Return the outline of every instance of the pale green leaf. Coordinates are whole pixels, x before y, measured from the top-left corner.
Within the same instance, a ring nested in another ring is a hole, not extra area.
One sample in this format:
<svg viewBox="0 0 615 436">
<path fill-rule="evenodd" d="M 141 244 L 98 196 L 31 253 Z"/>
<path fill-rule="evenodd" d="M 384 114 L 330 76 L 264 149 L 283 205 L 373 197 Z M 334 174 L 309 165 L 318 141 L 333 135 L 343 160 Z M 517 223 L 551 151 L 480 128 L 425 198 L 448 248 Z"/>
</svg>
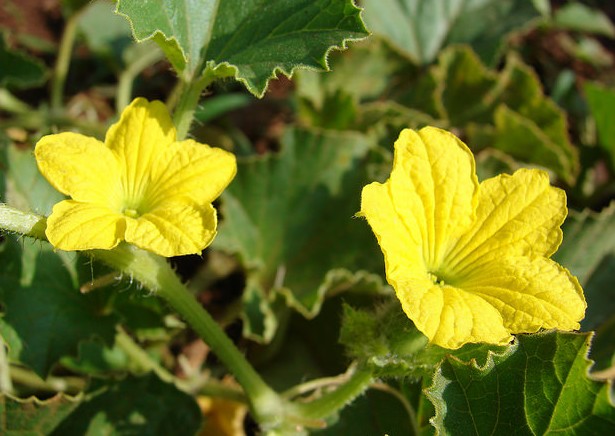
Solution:
<svg viewBox="0 0 615 436">
<path fill-rule="evenodd" d="M 472 435 L 495 434 L 545 435 L 552 434 L 610 434 L 615 426 L 615 411 L 610 394 L 611 385 L 595 381 L 588 377 L 588 369 L 591 363 L 586 356 L 590 343 L 590 334 L 562 333 L 552 332 L 519 336 L 516 343 L 507 351 L 500 354 L 491 354 L 485 364 L 473 362 L 465 363 L 451 356 L 441 364 L 427 393 L 436 408 L 436 415 L 431 422 L 441 434 Z"/>
<path fill-rule="evenodd" d="M 615 37 L 615 27 L 607 15 L 599 9 L 595 9 L 576 1 L 565 4 L 557 10 L 552 18 L 555 25 L 561 28 L 577 31 L 593 33 L 606 36 L 611 38 Z"/>
<path fill-rule="evenodd" d="M 615 89 L 605 87 L 597 83 L 585 82 L 584 89 L 588 104 L 595 121 L 600 145 L 607 151 L 610 157 L 612 167 L 615 168 L 615 115 L 613 111 L 615 107 Z"/>
<path fill-rule="evenodd" d="M 525 0 L 366 0 L 364 4 L 366 22 L 370 30 L 386 37 L 391 43 L 415 62 L 421 64 L 431 63 L 442 49 L 448 45 L 456 43 L 469 43 L 489 65 L 495 62 L 507 35 L 511 32 L 522 27 L 539 14 L 532 2 Z"/>
<path fill-rule="evenodd" d="M 615 203 L 599 212 L 587 210 L 580 212 L 571 211 L 563 226 L 564 238 L 562 244 L 554 256 L 556 260 L 576 275 L 584 289 L 588 306 L 585 319 L 581 322 L 584 329 L 597 329 L 615 312 L 615 289 L 612 284 L 615 280 L 615 269 L 613 265 L 615 257 Z"/>
<path fill-rule="evenodd" d="M 138 41 L 152 38 L 159 44 L 178 73 L 189 79 L 198 76 L 206 67 L 210 74 L 226 76 L 230 74 L 245 84 L 249 91 L 258 96 L 262 96 L 269 80 L 279 72 L 290 76 L 296 67 L 327 69 L 326 55 L 333 48 L 345 49 L 346 41 L 365 37 L 367 33 L 359 15 L 360 10 L 349 0 L 276 0 L 265 2 L 257 0 L 244 1 L 232 0 L 175 1 L 171 0 L 119 0 L 117 12 L 127 17 L 131 22 L 135 36 Z"/>
</svg>

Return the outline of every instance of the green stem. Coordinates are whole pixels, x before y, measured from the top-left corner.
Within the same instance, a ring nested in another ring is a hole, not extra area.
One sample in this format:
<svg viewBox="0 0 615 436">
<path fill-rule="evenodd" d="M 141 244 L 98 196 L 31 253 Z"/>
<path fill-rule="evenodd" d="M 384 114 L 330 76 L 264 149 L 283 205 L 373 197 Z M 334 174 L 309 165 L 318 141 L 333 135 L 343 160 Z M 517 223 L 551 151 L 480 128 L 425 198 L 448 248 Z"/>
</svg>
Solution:
<svg viewBox="0 0 615 436">
<path fill-rule="evenodd" d="M 177 129 L 177 139 L 181 140 L 185 139 L 189 132 L 194 116 L 195 111 L 203 91 L 206 87 L 212 83 L 215 77 L 213 74 L 204 74 L 200 79 L 184 82 L 182 91 L 173 115 L 173 119 Z"/>
<path fill-rule="evenodd" d="M 113 250 L 95 250 L 91 252 L 94 257 L 129 275 L 166 300 L 178 313 L 182 315 L 236 378 L 245 391 L 257 420 L 262 423 L 274 423 L 278 421 L 282 401 L 278 395 L 269 387 L 219 326 L 181 282 L 165 259 L 127 244 L 123 244 Z"/>
<path fill-rule="evenodd" d="M 0 336 L 0 393 L 13 393 L 13 387 L 11 379 L 11 375 L 10 366 L 7 353 L 7 349 L 4 342 Z"/>
<path fill-rule="evenodd" d="M 71 58 L 72 50 L 76 37 L 80 13 L 74 13 L 67 21 L 61 39 L 58 56 L 56 60 L 54 71 L 51 84 L 51 107 L 54 112 L 58 111 L 62 108 L 64 89 Z"/>
<path fill-rule="evenodd" d="M 147 50 L 144 54 L 131 63 L 121 74 L 118 81 L 118 86 L 116 98 L 116 107 L 117 113 L 121 113 L 125 107 L 129 104 L 132 97 L 132 88 L 134 80 L 141 72 L 161 59 L 163 56 L 162 52 L 155 47 L 152 47 L 151 50 Z"/>
<path fill-rule="evenodd" d="M 10 232 L 13 232 L 45 240 L 46 219 L 38 215 L 24 212 L 6 205 L 0 203 L 0 228 Z"/>
<path fill-rule="evenodd" d="M 359 369 L 348 378 L 346 382 L 339 386 L 333 391 L 327 393 L 309 403 L 297 404 L 297 411 L 303 418 L 308 419 L 318 420 L 326 418 L 338 411 L 348 404 L 367 389 L 372 381 L 373 376 L 371 371 L 364 369 Z"/>
<path fill-rule="evenodd" d="M 87 384 L 85 379 L 78 377 L 58 377 L 50 376 L 45 379 L 43 379 L 30 370 L 17 366 L 12 365 L 10 370 L 11 380 L 15 383 L 35 390 L 53 392 L 64 392 L 72 394 L 76 394 L 84 390 Z"/>
</svg>

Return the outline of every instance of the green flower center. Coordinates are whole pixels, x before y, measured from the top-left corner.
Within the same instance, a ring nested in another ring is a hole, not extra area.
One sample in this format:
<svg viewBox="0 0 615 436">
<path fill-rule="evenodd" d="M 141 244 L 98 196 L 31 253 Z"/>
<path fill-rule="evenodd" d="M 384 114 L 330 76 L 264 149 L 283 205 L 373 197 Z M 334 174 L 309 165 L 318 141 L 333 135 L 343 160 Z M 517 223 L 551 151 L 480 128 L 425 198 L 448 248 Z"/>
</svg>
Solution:
<svg viewBox="0 0 615 436">
<path fill-rule="evenodd" d="M 133 218 L 137 218 L 141 215 L 140 214 L 138 210 L 133 208 L 125 208 L 122 210 L 122 214 L 128 217 Z"/>
</svg>

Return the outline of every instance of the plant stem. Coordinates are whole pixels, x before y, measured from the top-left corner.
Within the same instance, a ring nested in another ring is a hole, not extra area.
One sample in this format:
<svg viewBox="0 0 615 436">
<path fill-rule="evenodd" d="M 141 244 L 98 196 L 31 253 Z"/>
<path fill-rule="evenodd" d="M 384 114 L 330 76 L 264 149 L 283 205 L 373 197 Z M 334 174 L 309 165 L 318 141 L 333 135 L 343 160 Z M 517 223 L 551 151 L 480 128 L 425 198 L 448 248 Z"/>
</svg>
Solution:
<svg viewBox="0 0 615 436">
<path fill-rule="evenodd" d="M 75 394 L 85 389 L 87 384 L 85 379 L 78 377 L 58 377 L 50 376 L 45 379 L 43 379 L 32 371 L 18 366 L 12 365 L 10 372 L 12 381 L 30 388 L 42 391 L 59 392 L 64 392 L 72 394 Z"/>
<path fill-rule="evenodd" d="M 4 342 L 0 336 L 0 393 L 13 393 L 13 387 L 11 377 L 10 365 L 8 360 L 7 349 Z"/>
<path fill-rule="evenodd" d="M 174 310 L 184 317 L 193 328 L 231 372 L 246 392 L 256 418 L 260 423 L 266 423 L 278 420 L 282 400 L 265 382 L 219 326 L 181 282 L 164 258 L 126 244 L 123 244 L 111 251 L 103 250 L 95 250 L 91 252 L 94 257 L 126 273 L 166 300 Z"/>
<path fill-rule="evenodd" d="M 177 129 L 177 139 L 181 140 L 185 139 L 189 132 L 194 116 L 195 111 L 203 91 L 214 79 L 213 75 L 203 75 L 200 79 L 187 82 L 183 82 L 183 88 L 173 115 L 173 119 Z"/>
<path fill-rule="evenodd" d="M 67 20 L 61 40 L 59 50 L 54 69 L 51 85 L 51 105 L 52 111 L 57 112 L 62 108 L 63 100 L 64 88 L 71 58 L 71 55 L 76 36 L 79 19 L 81 14 L 78 12 L 70 16 Z"/>
<path fill-rule="evenodd" d="M 46 226 L 46 219 L 38 215 L 30 213 L 26 213 L 6 205 L 0 203 L 0 228 L 10 232 L 14 232 L 24 235 L 46 240 L 45 232 Z"/>
<path fill-rule="evenodd" d="M 132 97 L 132 86 L 135 79 L 141 72 L 151 65 L 162 59 L 163 55 L 161 51 L 152 45 L 151 50 L 148 50 L 139 57 L 126 68 L 119 76 L 116 98 L 116 109 L 117 113 L 121 113 L 125 107 L 129 104 Z"/>
<path fill-rule="evenodd" d="M 366 369 L 358 369 L 348 378 L 346 382 L 339 386 L 334 390 L 323 395 L 319 398 L 308 403 L 297 404 L 298 411 L 301 416 L 307 419 L 323 419 L 331 415 L 348 404 L 367 389 L 372 381 L 372 372 Z"/>
</svg>

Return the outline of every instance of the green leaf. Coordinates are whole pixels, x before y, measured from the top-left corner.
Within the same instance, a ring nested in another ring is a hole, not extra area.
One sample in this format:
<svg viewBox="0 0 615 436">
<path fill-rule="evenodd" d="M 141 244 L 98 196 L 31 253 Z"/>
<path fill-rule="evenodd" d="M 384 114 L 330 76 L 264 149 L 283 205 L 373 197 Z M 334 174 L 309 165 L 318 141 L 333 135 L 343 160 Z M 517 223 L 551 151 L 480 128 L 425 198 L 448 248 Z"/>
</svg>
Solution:
<svg viewBox="0 0 615 436">
<path fill-rule="evenodd" d="M 3 250 L 0 254 L 0 300 L 4 307 L 3 323 L 7 324 L 17 337 L 11 341 L 13 345 L 9 351 L 9 356 L 31 367 L 39 375 L 44 379 L 55 363 L 63 356 L 76 354 L 79 342 L 96 336 L 111 344 L 114 338 L 116 318 L 112 315 L 104 314 L 102 304 L 97 295 L 84 295 L 79 292 L 79 278 L 77 274 L 78 262 L 84 262 L 74 254 L 54 253 L 49 245 L 30 241 L 23 242 L 23 249 L 13 237 L 5 239 Z M 90 271 L 90 267 L 84 263 L 80 264 L 84 270 Z M 22 260 L 18 267 L 12 259 Z"/>
<path fill-rule="evenodd" d="M 372 290 L 380 287 L 381 279 L 373 273 L 382 271 L 381 256 L 374 256 L 378 249 L 371 233 L 364 221 L 352 218 L 359 208 L 361 188 L 367 182 L 363 164 L 370 145 L 365 137 L 357 133 L 324 131 L 297 130 L 287 130 L 282 139 L 281 152 L 240 161 L 237 176 L 222 197 L 222 221 L 214 246 L 224 251 L 237 254 L 248 273 L 247 285 L 244 296 L 244 308 L 253 328 L 262 332 L 270 325 L 268 332 L 272 333 L 271 306 L 280 291 L 286 298 L 287 303 L 309 317 L 316 315 L 326 294 L 347 286 Z"/>
<path fill-rule="evenodd" d="M 209 0 L 198 2 L 163 0 L 119 0 L 116 11 L 130 20 L 137 42 L 151 38 L 159 44 L 178 73 L 189 79 L 199 76 L 205 67 L 214 75 L 225 76 L 230 74 L 243 83 L 251 93 L 262 97 L 269 80 L 279 72 L 289 76 L 298 66 L 327 70 L 326 55 L 333 48 L 345 48 L 346 41 L 368 36 L 359 14 L 360 10 L 349 0 L 336 1 L 324 0 L 275 0 L 271 1 Z"/>
<path fill-rule="evenodd" d="M 90 49 L 99 56 L 104 57 L 115 57 L 115 61 L 120 61 L 122 53 L 129 45 L 133 43 L 129 24 L 125 20 L 114 13 L 115 7 L 111 2 L 98 0 L 89 3 L 85 9 L 80 15 L 78 24 L 79 30 L 84 36 Z"/>
<path fill-rule="evenodd" d="M 458 350 L 451 350 L 430 344 L 425 336 L 419 332 L 402 310 L 396 299 L 380 306 L 376 311 L 357 310 L 345 305 L 340 341 L 346 348 L 347 353 L 353 358 L 369 366 L 376 377 L 398 377 L 411 378 L 430 377 L 439 362 L 447 356 L 454 356 L 463 361 L 485 362 L 489 354 L 495 351 L 502 352 L 506 347 L 483 344 L 467 344 Z"/>
<path fill-rule="evenodd" d="M 173 385 L 162 382 L 155 376 L 151 374 L 143 377 L 128 377 L 121 381 L 102 386 L 94 384 L 88 396 L 62 423 L 55 431 L 53 435 L 84 435 L 119 434 L 161 435 L 170 434 L 188 435 L 196 434 L 201 425 L 202 418 L 200 410 L 193 398 L 187 394 L 179 390 Z"/>
<path fill-rule="evenodd" d="M 7 47 L 4 34 L 0 32 L 0 64 L 3 68 L 0 68 L 0 86 L 13 86 L 19 88 L 27 88 L 39 85 L 45 80 L 46 70 L 43 64 L 38 60 L 18 51 L 12 50 Z"/>
<path fill-rule="evenodd" d="M 582 285 L 586 285 L 598 266 L 608 254 L 615 254 L 615 202 L 598 213 L 589 210 L 585 210 L 581 212 L 571 211 L 562 227 L 564 235 L 563 242 L 553 257 L 558 262 L 569 269 L 579 280 Z"/>
<path fill-rule="evenodd" d="M 584 86 L 584 90 L 591 113 L 595 120 L 600 145 L 608 152 L 611 160 L 612 168 L 615 168 L 615 123 L 613 123 L 613 107 L 615 107 L 615 89 L 605 87 L 596 83 L 586 82 Z"/>
<path fill-rule="evenodd" d="M 468 43 L 476 50 L 483 61 L 491 65 L 497 61 L 500 50 L 508 34 L 526 25 L 530 20 L 540 15 L 531 2 L 526 0 L 471 0 L 467 1 L 447 0 L 367 0 L 363 2 L 365 9 L 365 18 L 369 29 L 378 34 L 385 36 L 396 48 L 404 53 L 417 64 L 430 64 L 442 49 L 448 45 L 456 43 Z"/>
<path fill-rule="evenodd" d="M 584 289 L 588 306 L 585 318 L 582 323 L 583 329 L 595 329 L 612 315 L 615 311 L 615 290 L 612 285 L 615 278 L 615 271 L 613 264 L 615 257 L 615 202 L 598 213 L 588 210 L 581 212 L 571 211 L 563 226 L 564 238 L 562 244 L 554 256 L 556 260 L 571 271 L 579 280 Z"/>
<path fill-rule="evenodd" d="M 579 2 L 570 2 L 557 9 L 554 15 L 553 20 L 554 24 L 558 27 L 575 31 L 593 33 L 606 36 L 611 38 L 615 37 L 615 27 L 607 15 L 598 9 L 594 9 Z"/>
<path fill-rule="evenodd" d="M 50 215 L 53 205 L 62 200 L 64 196 L 54 189 L 42 176 L 38 170 L 32 150 L 28 148 L 22 149 L 15 146 L 9 146 L 7 152 L 8 170 L 6 176 L 6 181 L 7 189 L 5 200 L 8 204 L 20 210 L 30 211 L 45 216 Z"/>
<path fill-rule="evenodd" d="M 386 392 L 370 390 L 342 410 L 337 421 L 323 430 L 311 432 L 315 435 L 322 436 L 329 435 L 333 436 L 342 435 L 378 435 L 403 436 L 415 433 L 408 412 L 398 398 Z"/>
<path fill-rule="evenodd" d="M 28 435 L 45 435 L 50 434 L 60 423 L 69 414 L 80 404 L 81 397 L 70 397 L 60 393 L 48 399 L 43 400 L 33 397 L 26 399 L 21 399 L 15 398 L 9 395 L 0 395 L 0 433 L 7 436 Z"/>
<path fill-rule="evenodd" d="M 438 65 L 433 68 L 433 75 L 438 78 L 441 105 L 453 126 L 467 128 L 469 143 L 476 151 L 476 146 L 489 145 L 531 165 L 539 165 L 553 170 L 558 176 L 569 184 L 573 184 L 579 171 L 578 151 L 570 143 L 565 113 L 550 99 L 544 95 L 539 79 L 534 72 L 514 55 L 508 57 L 504 71 L 498 74 L 485 68 L 475 54 L 466 46 L 450 48 L 441 54 Z"/>
<path fill-rule="evenodd" d="M 499 354 L 491 354 L 484 366 L 475 362 L 465 363 L 449 356 L 441 365 L 427 394 L 436 407 L 436 414 L 432 422 L 440 434 L 526 434 L 530 435 L 562 433 L 579 434 L 609 434 L 615 427 L 615 413 L 610 396 L 610 384 L 597 382 L 588 378 L 588 370 L 591 363 L 586 357 L 590 344 L 591 334 L 561 333 L 552 332 L 519 336 L 515 344 L 506 352 Z"/>
</svg>

